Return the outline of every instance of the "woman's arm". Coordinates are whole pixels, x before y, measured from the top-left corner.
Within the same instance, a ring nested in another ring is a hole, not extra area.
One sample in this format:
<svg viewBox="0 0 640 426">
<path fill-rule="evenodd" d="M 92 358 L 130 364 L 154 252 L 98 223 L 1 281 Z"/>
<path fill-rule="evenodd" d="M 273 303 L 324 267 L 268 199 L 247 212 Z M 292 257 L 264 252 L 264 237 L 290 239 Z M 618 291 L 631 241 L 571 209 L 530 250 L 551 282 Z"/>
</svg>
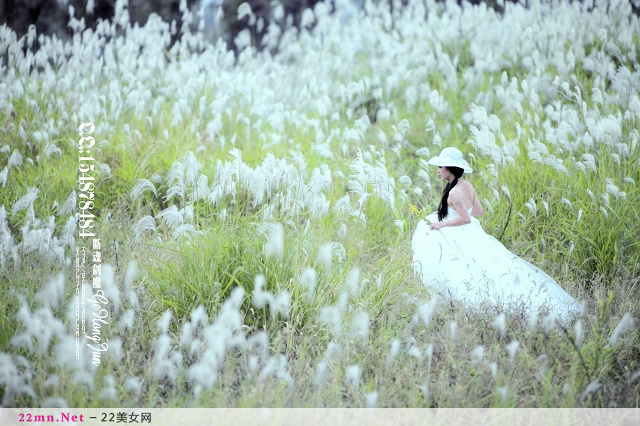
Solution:
<svg viewBox="0 0 640 426">
<path fill-rule="evenodd" d="M 462 192 L 452 190 L 449 195 L 449 208 L 453 207 L 458 213 L 459 217 L 451 220 L 447 220 L 440 222 L 436 222 L 430 225 L 430 229 L 435 230 L 440 229 L 445 226 L 458 226 L 470 223 L 471 219 L 467 210 L 464 203 L 463 199 Z"/>
<path fill-rule="evenodd" d="M 473 201 L 471 213 L 472 216 L 479 216 L 485 213 L 474 190 Z"/>
</svg>

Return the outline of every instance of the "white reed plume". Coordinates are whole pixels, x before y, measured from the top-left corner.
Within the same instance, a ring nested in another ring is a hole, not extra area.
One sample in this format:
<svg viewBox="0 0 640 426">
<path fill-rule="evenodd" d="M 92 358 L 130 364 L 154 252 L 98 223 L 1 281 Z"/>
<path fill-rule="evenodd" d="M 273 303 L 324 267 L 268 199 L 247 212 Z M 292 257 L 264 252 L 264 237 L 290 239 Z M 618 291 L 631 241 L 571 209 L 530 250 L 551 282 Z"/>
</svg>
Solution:
<svg viewBox="0 0 640 426">
<path fill-rule="evenodd" d="M 259 365 L 265 365 L 269 357 L 269 338 L 266 332 L 262 331 L 259 331 L 247 339 L 247 350 L 251 357 L 253 357 L 254 366 L 252 367 L 250 364 L 250 370 L 254 372 Z"/>
<path fill-rule="evenodd" d="M 39 189 L 35 187 L 27 187 L 27 193 L 18 200 L 13 206 L 12 211 L 12 215 L 14 215 L 20 211 L 24 209 L 28 209 L 28 219 L 27 223 L 32 223 L 35 219 L 35 214 L 33 210 L 33 205 L 35 201 L 38 197 Z"/>
<path fill-rule="evenodd" d="M 322 144 L 317 144 L 312 147 L 312 151 L 323 157 L 328 158 L 333 160 L 334 159 L 334 155 L 328 143 L 320 143 Z"/>
<path fill-rule="evenodd" d="M 143 178 L 138 180 L 138 181 L 132 189 L 130 193 L 130 197 L 135 201 L 146 191 L 151 191 L 157 198 L 157 191 L 154 184 L 148 179 Z"/>
<path fill-rule="evenodd" d="M 328 366 L 326 361 L 320 361 L 317 365 L 315 375 L 313 381 L 313 386 L 314 390 L 319 389 L 323 385 L 327 378 L 328 374 Z"/>
<path fill-rule="evenodd" d="M 340 310 L 337 306 L 323 306 L 320 310 L 319 319 L 320 323 L 327 325 L 337 338 L 342 335 L 342 322 Z"/>
<path fill-rule="evenodd" d="M 342 313 L 346 312 L 349 299 L 349 293 L 346 291 L 342 291 L 339 295 L 338 300 L 336 304 L 336 308 L 338 309 L 340 313 Z"/>
<path fill-rule="evenodd" d="M 539 364 L 538 373 L 541 378 L 545 376 L 548 366 L 548 356 L 545 354 L 543 354 L 538 357 L 537 356 L 536 362 Z"/>
<path fill-rule="evenodd" d="M 169 309 L 165 311 L 157 322 L 157 329 L 162 332 L 161 333 L 165 334 L 169 331 L 168 330 L 172 317 L 172 313 L 170 309 Z"/>
<path fill-rule="evenodd" d="M 59 241 L 62 247 L 69 247 L 72 253 L 75 253 L 76 243 L 75 237 L 77 228 L 77 222 L 75 216 L 70 216 L 67 221 L 60 233 L 60 239 Z"/>
<path fill-rule="evenodd" d="M 193 224 L 182 224 L 177 227 L 172 233 L 172 239 L 175 240 L 187 239 L 191 237 L 199 235 L 203 235 L 205 233 L 202 231 L 198 231 Z"/>
<path fill-rule="evenodd" d="M 314 301 L 317 278 L 317 274 L 314 268 L 309 267 L 304 269 L 300 277 L 300 283 L 303 289 L 307 290 L 305 296 L 308 302 Z"/>
<path fill-rule="evenodd" d="M 56 309 L 64 299 L 65 293 L 65 283 L 64 274 L 60 273 L 55 277 L 49 280 L 49 282 L 44 289 L 39 292 L 36 296 L 36 300 L 40 302 L 43 307 Z"/>
<path fill-rule="evenodd" d="M 243 346 L 246 342 L 244 338 L 244 334 L 240 331 L 243 324 L 243 316 L 240 309 L 245 298 L 245 291 L 243 287 L 235 287 L 232 291 L 230 295 L 223 304 L 216 319 L 215 323 L 224 327 L 236 334 L 233 334 L 229 342 L 230 346 Z"/>
<path fill-rule="evenodd" d="M 331 244 L 333 253 L 337 259 L 337 260 L 340 264 L 346 260 L 346 250 L 342 243 L 336 242 L 332 242 Z"/>
<path fill-rule="evenodd" d="M 511 202 L 511 195 L 509 190 L 508 187 L 503 185 L 501 188 L 504 193 Z"/>
<path fill-rule="evenodd" d="M 134 281 L 140 276 L 137 266 L 137 263 L 134 261 L 130 261 L 127 267 L 125 274 L 123 285 L 123 290 L 124 300 L 128 302 L 134 308 L 138 308 L 139 304 L 137 295 L 132 286 Z"/>
<path fill-rule="evenodd" d="M 8 167 L 5 166 L 3 170 L 0 173 L 0 184 L 4 189 L 6 186 L 6 185 L 8 178 L 8 174 L 9 170 Z"/>
<path fill-rule="evenodd" d="M 499 395 L 500 395 L 503 402 L 507 400 L 506 399 L 508 394 L 508 388 L 507 386 L 503 386 L 501 387 L 497 387 L 496 390 Z"/>
<path fill-rule="evenodd" d="M 266 379 L 274 374 L 277 379 L 285 381 L 291 388 L 294 383 L 293 378 L 287 370 L 288 365 L 285 355 L 279 353 L 279 355 L 271 357 L 259 375 L 259 379 L 262 381 L 266 380 Z"/>
<path fill-rule="evenodd" d="M 631 315 L 627 311 L 615 328 L 612 334 L 609 339 L 610 346 L 615 346 L 619 341 L 622 336 L 625 332 L 630 331 L 634 329 L 634 320 Z"/>
<path fill-rule="evenodd" d="M 102 401 L 113 400 L 117 400 L 117 392 L 115 388 L 115 379 L 110 373 L 103 378 L 103 382 L 104 386 L 100 391 L 98 398 Z"/>
<path fill-rule="evenodd" d="M 333 250 L 333 245 L 330 241 L 329 243 L 325 243 L 318 247 L 318 252 L 316 258 L 316 262 L 321 263 L 319 264 L 324 264 L 326 269 L 330 268 L 332 264 Z"/>
<path fill-rule="evenodd" d="M 510 364 L 513 364 L 514 357 L 520 346 L 519 342 L 514 340 L 507 345 L 506 344 L 505 350 L 506 348 L 508 355 L 509 353 Z"/>
<path fill-rule="evenodd" d="M 134 324 L 135 318 L 135 313 L 134 309 L 127 309 L 120 317 L 117 325 L 120 332 L 123 334 L 127 332 L 131 333 Z"/>
<path fill-rule="evenodd" d="M 435 312 L 436 304 L 437 306 L 438 297 L 434 295 L 430 301 L 420 305 L 417 311 L 417 316 L 424 322 L 425 326 L 428 326 Z"/>
<path fill-rule="evenodd" d="M 254 25 L 256 21 L 256 18 L 252 11 L 250 4 L 245 2 L 245 3 L 240 4 L 237 9 L 237 20 L 240 21 L 246 16 L 250 17 L 248 22 L 250 26 Z"/>
<path fill-rule="evenodd" d="M 598 171 L 597 170 L 596 160 L 594 155 L 589 153 L 586 153 L 582 155 L 582 162 L 586 167 L 588 169 L 594 172 Z"/>
<path fill-rule="evenodd" d="M 554 313 L 550 313 L 547 315 L 542 319 L 541 326 L 545 333 L 548 334 L 551 330 L 555 328 L 556 324 L 556 316 Z"/>
<path fill-rule="evenodd" d="M 284 250 L 284 229 L 282 224 L 278 223 L 272 224 L 269 228 L 269 233 L 267 242 L 264 247 L 265 255 L 268 257 L 273 257 L 282 258 Z"/>
<path fill-rule="evenodd" d="M 600 206 L 599 210 L 608 221 L 609 214 L 608 216 L 608 212 L 604 206 Z"/>
<path fill-rule="evenodd" d="M 395 181 L 389 176 L 385 164 L 377 160 L 374 167 L 365 161 L 362 153 L 359 148 L 357 155 L 350 165 L 350 175 L 348 185 L 349 190 L 360 196 L 360 203 L 362 204 L 368 195 L 368 185 L 371 184 L 373 194 L 384 200 L 390 208 L 394 208 L 395 198 Z"/>
<path fill-rule="evenodd" d="M 420 156 L 424 156 L 431 157 L 430 154 L 429 149 L 426 147 L 422 147 L 424 148 L 421 148 L 416 151 L 416 155 Z M 420 163 L 422 167 L 424 165 L 426 168 L 426 163 L 423 164 L 424 159 L 423 161 L 422 159 Z"/>
<path fill-rule="evenodd" d="M 218 377 L 218 373 L 219 363 L 213 351 L 207 350 L 203 354 L 201 359 L 197 362 L 192 364 L 187 370 L 187 379 L 194 387 L 194 396 L 198 396 L 202 389 L 208 389 L 212 388 Z"/>
<path fill-rule="evenodd" d="M 29 229 L 28 225 L 25 225 L 22 229 L 23 236 L 22 247 L 22 253 L 27 254 L 36 252 L 40 256 L 50 261 L 55 260 L 62 262 L 64 259 L 64 250 L 59 244 L 58 240 L 52 237 L 52 232 L 51 227 L 36 229 Z M 39 220 L 34 224 L 39 225 Z"/>
<path fill-rule="evenodd" d="M 358 310 L 354 316 L 351 324 L 350 335 L 354 338 L 360 340 L 364 342 L 368 341 L 369 333 L 370 322 L 370 318 L 368 312 L 362 310 Z"/>
<path fill-rule="evenodd" d="M 421 390 L 423 398 L 424 399 L 426 400 L 429 396 L 429 391 L 428 384 L 426 381 L 421 384 L 415 384 L 416 387 Z"/>
<path fill-rule="evenodd" d="M 10 169 L 13 167 L 18 167 L 22 165 L 23 163 L 23 157 L 20 152 L 16 149 L 15 149 L 11 155 L 8 161 L 7 167 Z"/>
<path fill-rule="evenodd" d="M 273 301 L 270 305 L 270 312 L 273 317 L 279 314 L 284 318 L 288 318 L 291 305 L 291 298 L 290 293 L 286 290 L 281 290 L 274 296 Z"/>
<path fill-rule="evenodd" d="M 77 205 L 77 201 L 76 192 L 75 190 L 68 195 L 63 204 L 60 208 L 58 212 L 59 215 L 62 216 L 69 214 L 75 211 Z"/>
<path fill-rule="evenodd" d="M 471 357 L 472 361 L 477 362 L 482 362 L 484 355 L 485 348 L 481 345 L 478 345 L 473 349 L 471 353 Z"/>
<path fill-rule="evenodd" d="M 193 331 L 207 324 L 209 320 L 207 313 L 204 309 L 203 305 L 199 305 L 197 308 L 190 313 L 191 324 L 193 325 Z"/>
<path fill-rule="evenodd" d="M 497 378 L 498 368 L 498 364 L 495 362 L 491 362 L 488 366 L 491 373 L 492 377 L 494 380 Z"/>
<path fill-rule="evenodd" d="M 610 194 L 615 197 L 621 199 L 626 200 L 626 193 L 622 191 L 620 191 L 618 187 L 614 184 L 612 179 L 610 178 L 606 178 L 606 190 L 608 194 Z"/>
<path fill-rule="evenodd" d="M 48 307 L 44 308 L 39 308 L 35 312 L 31 313 L 24 297 L 20 295 L 20 306 L 16 318 L 23 325 L 25 332 L 14 335 L 10 341 L 13 346 L 24 347 L 40 356 L 44 356 L 48 351 L 50 345 L 55 338 L 64 335 L 65 326 L 59 319 L 54 317 L 51 311 Z M 35 351 L 33 348 L 32 339 L 36 340 Z"/>
<path fill-rule="evenodd" d="M 186 190 L 186 186 L 184 180 L 184 173 L 185 173 L 183 165 L 180 161 L 175 161 L 171 166 L 168 172 L 166 179 L 167 185 L 170 187 L 165 196 L 165 201 L 169 201 L 173 196 L 178 196 L 182 199 L 184 199 L 184 195 Z"/>
<path fill-rule="evenodd" d="M 340 344 L 333 340 L 327 345 L 327 348 L 323 359 L 328 362 L 337 362 L 340 358 L 342 352 L 342 348 Z"/>
<path fill-rule="evenodd" d="M 377 390 L 369 393 L 368 392 L 365 396 L 365 404 L 367 408 L 376 408 L 378 404 L 378 394 Z"/>
<path fill-rule="evenodd" d="M 575 341 L 576 344 L 579 348 L 581 345 L 584 333 L 583 332 L 583 326 L 582 321 L 583 320 L 579 319 L 574 323 Z"/>
<path fill-rule="evenodd" d="M 427 362 L 430 369 L 433 356 L 433 353 L 434 347 L 432 342 L 430 342 L 427 346 L 425 350 L 425 354 L 427 358 Z"/>
<path fill-rule="evenodd" d="M 350 172 L 348 185 L 348 189 L 361 197 L 368 195 L 368 177 L 371 173 L 372 166 L 364 161 L 362 152 L 359 148 L 356 158 L 353 160 L 350 166 Z"/>
<path fill-rule="evenodd" d="M 490 131 L 494 132 L 498 132 L 500 129 L 500 119 L 494 114 L 488 115 L 487 111 L 484 107 L 471 104 L 469 107 L 469 112 L 463 115 L 463 120 L 467 121 L 476 126 L 480 126 L 485 125 Z"/>
<path fill-rule="evenodd" d="M 534 199 L 532 198 L 530 198 L 528 202 L 525 203 L 525 205 L 529 210 L 532 215 L 532 216 L 536 217 L 537 213 L 537 206 Z"/>
<path fill-rule="evenodd" d="M 60 382 L 60 378 L 57 374 L 53 374 L 48 377 L 44 383 L 44 387 L 48 389 L 57 388 Z"/>
<path fill-rule="evenodd" d="M 335 204 L 333 208 L 333 211 L 341 215 L 345 215 L 346 216 L 351 209 L 350 198 L 351 197 L 347 194 L 346 194 L 338 200 Z"/>
<path fill-rule="evenodd" d="M 449 335 L 451 340 L 456 340 L 458 331 L 458 327 L 455 321 L 451 321 L 450 324 L 450 328 L 449 326 L 450 331 Z"/>
<path fill-rule="evenodd" d="M 124 385 L 125 392 L 132 393 L 135 397 L 139 397 L 141 393 L 142 389 L 142 384 L 141 380 L 136 377 L 130 377 L 126 379 L 125 386 Z"/>
<path fill-rule="evenodd" d="M 173 205 L 163 210 L 154 217 L 161 220 L 169 229 L 174 229 L 183 224 L 184 220 L 183 216 L 180 213 L 176 205 Z"/>
<path fill-rule="evenodd" d="M 26 395 L 30 397 L 35 401 L 39 400 L 31 385 L 33 375 L 29 361 L 20 355 L 11 355 L 0 351 L 0 385 L 3 385 L 4 393 L 3 391 L 2 407 L 9 407 L 13 405 L 13 401 L 20 395 Z"/>
<path fill-rule="evenodd" d="M 543 200 L 542 203 L 545 210 L 546 215 L 548 218 L 550 213 L 549 210 L 549 206 L 547 202 Z"/>
<path fill-rule="evenodd" d="M 252 303 L 255 308 L 260 309 L 264 308 L 268 304 L 273 306 L 274 298 L 271 292 L 262 290 L 266 283 L 266 278 L 261 273 L 255 277 L 254 282 L 254 288 L 252 292 Z"/>
<path fill-rule="evenodd" d="M 114 363 L 119 364 L 122 362 L 122 340 L 118 337 L 114 337 L 109 340 L 109 350 L 107 351 L 107 355 Z"/>
<path fill-rule="evenodd" d="M 156 340 L 154 344 L 154 352 L 152 364 L 152 369 L 151 373 L 153 377 L 159 380 L 165 379 L 169 380 L 172 384 L 176 381 L 178 373 L 182 367 L 182 354 L 178 351 L 172 352 L 171 343 L 171 338 L 166 334 L 162 334 Z"/>
<path fill-rule="evenodd" d="M 401 343 L 399 339 L 396 338 L 392 340 L 387 358 L 385 362 L 385 365 L 388 369 L 398 355 L 400 351 Z"/>
<path fill-rule="evenodd" d="M 43 150 L 43 152 L 47 158 L 49 158 L 53 155 L 57 155 L 61 156 L 63 151 L 54 144 L 47 142 L 45 147 Z"/>
<path fill-rule="evenodd" d="M 604 102 L 603 94 L 599 88 L 593 88 L 592 91 L 592 102 L 596 105 L 602 105 Z"/>
<path fill-rule="evenodd" d="M 504 313 L 500 313 L 494 320 L 491 324 L 492 328 L 493 328 L 500 333 L 501 338 L 503 338 L 506 332 L 506 318 Z"/>
<path fill-rule="evenodd" d="M 348 272 L 347 278 L 345 282 L 345 286 L 350 295 L 354 297 L 358 297 L 360 293 L 360 272 L 358 268 L 353 268 Z"/>
<path fill-rule="evenodd" d="M 354 365 L 350 365 L 346 367 L 345 372 L 345 376 L 343 381 L 346 386 L 358 387 L 360 384 L 361 367 L 355 363 Z"/>
<path fill-rule="evenodd" d="M 422 352 L 419 347 L 418 348 L 417 342 L 414 336 L 409 336 L 407 339 L 406 344 L 406 348 L 405 349 L 407 354 L 412 356 L 418 359 L 422 358 Z"/>
<path fill-rule="evenodd" d="M 115 314 L 119 313 L 121 306 L 120 295 L 120 291 L 118 286 L 115 280 L 115 272 L 113 266 L 110 264 L 103 264 L 101 267 L 101 288 L 104 292 L 104 296 L 108 299 L 112 306 Z"/>
<path fill-rule="evenodd" d="M 596 379 L 589 383 L 589 385 L 584 389 L 586 390 L 582 393 L 580 398 L 583 400 L 585 399 L 591 394 L 599 389 L 600 387 L 599 379 Z"/>
<path fill-rule="evenodd" d="M 561 202 L 565 204 L 570 208 L 572 209 L 573 207 L 573 203 L 572 205 L 571 201 L 564 197 L 561 200 Z"/>
<path fill-rule="evenodd" d="M 155 232 L 155 220 L 151 215 L 146 215 L 140 219 L 134 224 L 132 228 L 134 232 L 134 243 L 140 243 L 142 236 L 145 231 L 151 231 Z"/>
<path fill-rule="evenodd" d="M 191 347 L 194 341 L 194 332 L 196 327 L 190 322 L 186 321 L 183 325 L 181 330 L 180 339 L 179 343 L 181 347 Z"/>
</svg>

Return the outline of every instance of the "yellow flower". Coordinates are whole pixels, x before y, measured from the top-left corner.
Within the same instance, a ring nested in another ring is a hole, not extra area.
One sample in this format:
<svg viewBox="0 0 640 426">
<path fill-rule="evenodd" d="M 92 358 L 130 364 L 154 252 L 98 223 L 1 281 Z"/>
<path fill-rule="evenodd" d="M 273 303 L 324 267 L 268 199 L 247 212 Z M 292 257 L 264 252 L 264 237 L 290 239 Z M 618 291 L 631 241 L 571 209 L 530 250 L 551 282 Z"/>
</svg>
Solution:
<svg viewBox="0 0 640 426">
<path fill-rule="evenodd" d="M 409 203 L 408 205 L 409 209 L 410 212 L 419 215 L 421 215 L 421 211 L 414 205 Z"/>
</svg>

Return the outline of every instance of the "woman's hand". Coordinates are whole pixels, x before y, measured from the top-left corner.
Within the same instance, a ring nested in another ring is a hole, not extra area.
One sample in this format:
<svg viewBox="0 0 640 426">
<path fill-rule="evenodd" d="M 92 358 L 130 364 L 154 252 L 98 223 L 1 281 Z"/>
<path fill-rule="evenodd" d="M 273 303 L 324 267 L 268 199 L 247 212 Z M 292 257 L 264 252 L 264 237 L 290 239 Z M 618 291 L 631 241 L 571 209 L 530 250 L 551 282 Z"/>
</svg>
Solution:
<svg viewBox="0 0 640 426">
<path fill-rule="evenodd" d="M 438 230 L 445 226 L 445 222 L 435 222 L 430 225 L 430 229 L 433 230 Z"/>
</svg>

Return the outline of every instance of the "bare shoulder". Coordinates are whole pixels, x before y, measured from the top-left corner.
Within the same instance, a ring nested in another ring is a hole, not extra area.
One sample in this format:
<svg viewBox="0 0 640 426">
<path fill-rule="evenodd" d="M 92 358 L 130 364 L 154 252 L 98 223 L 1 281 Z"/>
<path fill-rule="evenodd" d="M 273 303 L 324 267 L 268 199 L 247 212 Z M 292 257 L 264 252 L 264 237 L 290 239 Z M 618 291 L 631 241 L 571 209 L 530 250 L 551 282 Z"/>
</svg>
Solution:
<svg viewBox="0 0 640 426">
<path fill-rule="evenodd" d="M 463 185 L 468 192 L 469 193 L 472 195 L 476 193 L 475 189 L 472 184 L 465 180 L 461 182 L 464 184 Z"/>
<path fill-rule="evenodd" d="M 473 205 L 473 201 L 475 197 L 475 190 L 471 184 L 465 180 L 461 180 L 450 192 L 449 196 L 450 198 L 450 205 L 454 206 L 456 201 L 460 201 L 467 208 Z"/>
<path fill-rule="evenodd" d="M 461 207 L 462 208 L 466 208 L 465 203 L 465 192 L 461 185 L 456 185 L 449 193 L 448 201 L 447 203 L 451 206 L 455 208 Z"/>
<path fill-rule="evenodd" d="M 450 194 L 458 193 L 462 196 L 466 196 L 475 194 L 475 190 L 474 188 L 468 181 L 464 180 L 460 180 L 456 186 L 450 191 Z"/>
<path fill-rule="evenodd" d="M 462 185 L 457 185 L 449 191 L 449 199 L 451 200 L 464 198 L 465 192 L 466 192 Z"/>
</svg>

